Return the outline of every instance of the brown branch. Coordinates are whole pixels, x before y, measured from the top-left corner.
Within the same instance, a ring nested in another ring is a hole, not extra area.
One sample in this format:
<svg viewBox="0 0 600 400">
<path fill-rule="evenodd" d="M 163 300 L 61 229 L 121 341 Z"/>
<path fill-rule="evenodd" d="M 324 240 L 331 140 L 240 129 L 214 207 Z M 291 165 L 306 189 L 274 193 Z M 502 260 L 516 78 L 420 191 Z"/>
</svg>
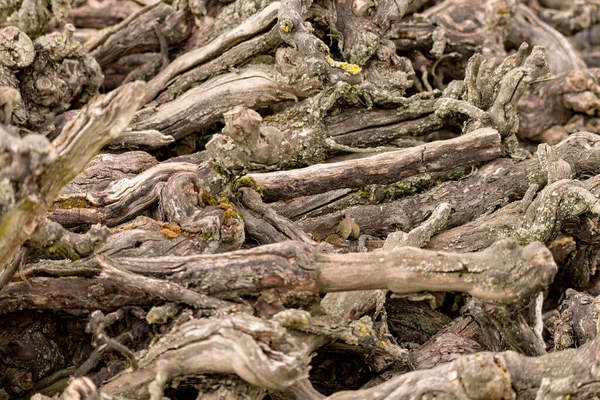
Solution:
<svg viewBox="0 0 600 400">
<path fill-rule="evenodd" d="M 29 239 L 29 245 L 33 248 L 42 248 L 51 253 L 56 253 L 66 258 L 73 260 L 89 256 L 101 247 L 105 241 L 109 233 L 108 229 L 99 225 L 95 225 L 86 234 L 79 234 L 73 233 L 65 229 L 59 224 L 47 219 L 43 219 L 36 230 Z"/>
<path fill-rule="evenodd" d="M 550 318 L 548 324 L 553 335 L 554 348 L 556 351 L 565 349 L 571 347 L 580 347 L 585 343 L 592 340 L 596 337 L 598 329 L 598 319 L 600 312 L 599 299 L 586 293 L 580 293 L 568 288 L 565 293 L 565 297 L 558 309 L 558 314 Z"/>
<path fill-rule="evenodd" d="M 500 156 L 500 136 L 496 130 L 487 128 L 459 138 L 431 143 L 404 150 L 385 153 L 360 159 L 326 164 L 319 164 L 301 169 L 260 174 L 248 174 L 247 176 L 256 182 L 263 188 L 265 198 L 269 200 L 293 198 L 297 196 L 320 193 L 329 190 L 344 188 L 354 188 L 376 183 L 391 183 L 407 177 L 427 172 L 436 172 L 459 166 L 473 165 L 494 159 Z M 447 157 L 450 153 L 454 157 Z"/>
<path fill-rule="evenodd" d="M 183 43 L 188 38 L 192 31 L 192 19 L 187 10 L 176 8 L 161 2 L 152 4 L 137 11 L 129 17 L 118 24 L 104 29 L 85 44 L 86 49 L 91 53 L 101 66 L 105 69 L 124 56 L 131 54 L 162 50 L 162 44 L 154 29 L 155 22 L 165 39 L 165 44 L 173 46 Z"/>
<path fill-rule="evenodd" d="M 158 199 L 161 188 L 173 173 L 194 172 L 198 169 L 197 165 L 186 163 L 166 163 L 154 166 L 135 176 L 114 181 L 103 190 L 95 192 L 87 192 L 73 193 L 64 199 L 76 204 L 76 200 L 80 200 L 87 205 L 82 208 L 60 208 L 60 202 L 48 217 L 64 226 L 73 226 L 80 223 L 103 223 L 109 226 L 114 226 L 135 216 L 155 203 Z M 89 205 L 96 206 L 90 209 Z"/>
<path fill-rule="evenodd" d="M 154 99 L 166 86 L 171 79 L 184 72 L 200 64 L 211 60 L 235 45 L 267 29 L 275 18 L 280 6 L 280 2 L 274 2 L 239 26 L 228 32 L 223 34 L 204 47 L 187 53 L 174 60 L 151 81 L 149 82 L 143 103 L 147 103 Z"/>
<path fill-rule="evenodd" d="M 176 284 L 146 277 L 136 274 L 130 273 L 119 268 L 117 264 L 110 259 L 104 256 L 98 256 L 98 263 L 103 268 L 103 272 L 110 280 L 127 282 L 128 285 L 135 286 L 154 296 L 173 302 L 186 304 L 199 309 L 236 311 L 243 307 L 228 302 L 210 297 L 185 288 Z"/>
<path fill-rule="evenodd" d="M 193 87 L 214 75 L 225 72 L 229 69 L 236 66 L 241 65 L 253 57 L 270 51 L 282 43 L 277 27 L 273 27 L 268 33 L 261 34 L 246 40 L 210 61 L 204 63 L 184 73 L 179 74 L 155 100 L 152 104 L 159 105 L 174 99 Z"/>
<path fill-rule="evenodd" d="M 113 0 L 100 3 L 86 3 L 72 10 L 72 14 L 74 25 L 78 28 L 91 28 L 100 29 L 117 24 L 141 8 L 136 2 L 127 0 L 123 1 L 119 0 Z"/>
<path fill-rule="evenodd" d="M 273 69 L 263 66 L 258 65 L 246 67 L 239 72 L 219 75 L 187 91 L 173 100 L 158 106 L 149 105 L 138 113 L 131 126 L 132 131 L 156 130 L 179 139 L 221 120 L 224 113 L 237 105 L 244 105 L 248 107 L 263 106 L 284 100 L 295 100 L 299 95 L 298 91 L 290 86 L 278 81 Z M 179 65 L 176 58 L 155 80 L 159 78 Z"/>
<path fill-rule="evenodd" d="M 245 221 L 251 219 L 254 223 L 248 226 L 248 233 L 258 238 L 261 244 L 265 244 L 274 243 L 286 240 L 298 240 L 308 244 L 316 244 L 311 238 L 294 223 L 286 218 L 279 215 L 267 205 L 263 203 L 258 193 L 250 188 L 240 188 L 239 190 L 241 201 L 244 206 L 247 210 L 246 212 L 242 211 Z M 273 236 L 268 235 L 273 227 L 277 232 Z M 270 239 L 265 239 L 270 236 Z M 262 221 L 255 221 L 258 219 Z"/>
<path fill-rule="evenodd" d="M 136 82 L 125 86 L 116 91 L 93 100 L 82 111 L 77 118 L 67 124 L 59 136 L 53 141 L 51 151 L 52 156 L 45 163 L 41 172 L 38 172 L 37 189 L 22 195 L 16 202 L 15 206 L 5 213 L 0 220 L 0 232 L 5 232 L 0 237 L 0 267 L 4 268 L 20 247 L 35 230 L 45 212 L 62 187 L 77 175 L 99 150 L 122 132 L 139 106 L 143 93 L 144 83 Z M 38 147 L 35 151 L 45 151 Z"/>
<path fill-rule="evenodd" d="M 295 344 L 282 328 L 275 321 L 266 321 L 243 314 L 238 314 L 217 319 L 192 320 L 177 327 L 158 341 L 139 361 L 140 371 L 123 373 L 102 387 L 102 392 L 111 395 L 126 395 L 135 393 L 136 397 L 142 396 L 147 389 L 147 384 L 156 379 L 157 389 L 162 393 L 162 384 L 177 376 L 207 373 L 235 373 L 251 384 L 276 390 L 281 390 L 306 377 L 308 372 L 308 356 L 305 349 Z M 180 362 L 181 357 L 186 359 L 185 363 Z M 190 353 L 196 356 L 189 357 Z"/>
<path fill-rule="evenodd" d="M 393 250 L 372 253 L 320 254 L 318 249 L 300 242 L 286 242 L 216 255 L 201 255 L 181 257 L 121 258 L 113 259 L 119 268 L 130 273 L 166 280 L 179 284 L 184 282 L 189 290 L 223 299 L 234 299 L 240 296 L 256 296 L 268 290 L 276 291 L 285 304 L 305 304 L 320 293 L 373 289 L 387 289 L 400 293 L 412 293 L 425 290 L 466 292 L 485 302 L 504 304 L 525 304 L 551 282 L 556 272 L 556 266 L 548 250 L 541 243 L 533 243 L 521 249 L 513 240 L 504 240 L 479 253 L 448 253 L 404 247 Z M 7 312 L 18 307 L 49 308 L 55 309 L 63 306 L 68 300 L 73 308 L 87 309 L 94 307 L 105 309 L 113 304 L 141 304 L 152 297 L 128 280 L 94 278 L 85 280 L 73 279 L 69 287 L 59 291 L 57 278 L 29 278 L 30 288 L 24 282 L 10 284 L 0 296 L 0 309 Z M 71 267 L 71 276 L 90 274 L 95 277 L 100 272 L 97 261 L 91 260 Z M 90 286 L 100 285 L 91 299 L 85 296 Z M 138 295 L 114 296 L 132 289 Z M 104 298 L 111 290 L 113 297 Z"/>
<path fill-rule="evenodd" d="M 542 189 L 547 183 L 549 173 L 536 157 L 520 161 L 502 158 L 488 163 L 464 179 L 457 181 L 447 182 L 416 194 L 393 201 L 380 204 L 370 204 L 360 197 L 360 193 L 352 193 L 342 197 L 336 202 L 328 201 L 324 208 L 314 207 L 301 214 L 302 218 L 297 223 L 306 231 L 323 239 L 334 232 L 336 224 L 346 216 L 353 218 L 365 234 L 385 235 L 397 230 L 408 231 L 424 221 L 442 201 L 450 204 L 453 211 L 449 219 L 447 228 L 463 225 L 495 209 L 522 198 L 532 183 Z M 570 165 L 574 178 L 600 173 L 600 161 L 599 152 L 600 136 L 587 132 L 582 132 L 573 135 L 553 148 L 556 154 Z M 280 214 L 287 216 L 280 207 L 275 207 Z M 398 182 L 410 188 L 410 182 Z"/>
<path fill-rule="evenodd" d="M 583 214 L 588 213 L 595 215 L 600 215 L 600 201 L 584 187 L 581 182 L 568 179 L 563 179 L 552 184 L 543 189 L 530 204 L 523 204 L 525 200 L 507 205 L 496 212 L 458 227 L 446 231 L 432 238 L 429 247 L 436 248 L 455 249 L 459 251 L 474 251 L 487 247 L 500 237 L 513 237 L 523 244 L 527 244 L 536 241 L 547 243 L 554 239 L 566 222 Z"/>
<path fill-rule="evenodd" d="M 598 390 L 598 380 L 595 368 L 590 368 L 595 362 L 600 343 L 600 336 L 596 338 L 577 350 L 571 349 L 539 357 L 527 357 L 514 352 L 494 353 L 487 352 L 463 356 L 452 362 L 440 365 L 432 369 L 415 371 L 394 378 L 380 385 L 367 389 L 355 391 L 339 392 L 327 398 L 333 400 L 357 400 L 410 399 L 416 397 L 431 395 L 465 399 L 490 398 L 512 398 L 517 397 L 536 398 L 570 396 L 585 398 Z"/>
</svg>

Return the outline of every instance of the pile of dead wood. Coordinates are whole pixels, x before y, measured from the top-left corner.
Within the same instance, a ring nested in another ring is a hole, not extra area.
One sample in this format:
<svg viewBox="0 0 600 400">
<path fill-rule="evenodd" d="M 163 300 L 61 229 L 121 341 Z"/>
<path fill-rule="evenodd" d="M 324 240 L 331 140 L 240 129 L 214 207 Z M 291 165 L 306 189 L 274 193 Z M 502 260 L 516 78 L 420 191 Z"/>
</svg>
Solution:
<svg viewBox="0 0 600 400">
<path fill-rule="evenodd" d="M 599 286 L 600 234 L 600 68 L 600 3 L 596 0 L 234 0 L 0 0 L 0 399 L 19 398 L 76 400 L 121 399 L 510 399 L 598 398 L 600 394 Z"/>
</svg>

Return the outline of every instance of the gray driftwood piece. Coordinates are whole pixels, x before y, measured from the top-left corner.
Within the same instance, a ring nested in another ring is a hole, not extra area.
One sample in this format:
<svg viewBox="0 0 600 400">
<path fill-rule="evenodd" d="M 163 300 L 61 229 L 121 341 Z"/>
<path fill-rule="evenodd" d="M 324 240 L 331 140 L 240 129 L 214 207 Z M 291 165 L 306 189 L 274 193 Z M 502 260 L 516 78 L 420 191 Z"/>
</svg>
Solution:
<svg viewBox="0 0 600 400">
<path fill-rule="evenodd" d="M 539 357 L 527 357 L 511 351 L 502 353 L 485 352 L 463 356 L 452 362 L 440 365 L 432 369 L 415 371 L 399 376 L 372 388 L 355 391 L 337 393 L 330 397 L 331 400 L 362 399 L 378 400 L 389 399 L 412 399 L 415 394 L 423 396 L 431 394 L 469 399 L 482 398 L 535 398 L 572 396 L 584 398 L 596 394 L 599 389 L 595 370 L 588 367 L 594 362 L 600 343 L 600 338 L 596 338 L 578 349 L 572 349 Z"/>
<path fill-rule="evenodd" d="M 359 159 L 326 164 L 317 164 L 309 167 L 287 171 L 280 171 L 260 174 L 254 173 L 246 175 L 261 186 L 266 200 L 288 199 L 299 196 L 321 193 L 330 190 L 346 188 L 359 188 L 369 184 L 386 184 L 419 174 L 443 171 L 452 168 L 479 164 L 495 159 L 501 155 L 501 137 L 495 129 L 483 128 L 458 138 L 426 144 L 403 150 L 389 152 Z"/>
<path fill-rule="evenodd" d="M 297 304 L 321 293 L 371 289 L 387 289 L 400 293 L 410 293 L 426 290 L 453 291 L 466 292 L 484 301 L 504 303 L 517 303 L 529 299 L 549 284 L 556 272 L 556 266 L 547 248 L 540 243 L 533 243 L 521 249 L 514 240 L 507 239 L 496 243 L 480 253 L 449 253 L 406 247 L 374 253 L 322 254 L 317 248 L 304 243 L 291 241 L 223 254 L 185 256 L 181 257 L 115 258 L 114 263 L 122 273 L 115 277 L 116 268 L 105 269 L 98 260 L 83 261 L 66 271 L 63 266 L 51 263 L 31 266 L 32 270 L 52 275 L 87 276 L 95 279 L 74 278 L 69 288 L 60 288 L 60 279 L 40 277 L 10 284 L 0 295 L 0 308 L 5 312 L 25 307 L 48 309 L 59 309 L 65 305 L 63 301 L 71 301 L 71 308 L 104 308 L 149 301 L 147 297 L 116 297 L 108 294 L 112 291 L 125 292 L 136 284 L 125 276 L 145 276 L 169 281 L 196 292 L 224 299 L 234 299 L 239 296 L 255 296 L 266 290 L 275 290 L 288 304 Z M 98 291 L 93 304 L 87 298 L 85 289 L 94 286 L 104 287 L 103 280 L 107 285 L 102 291 Z"/>
<path fill-rule="evenodd" d="M 364 233 L 371 234 L 384 235 L 397 230 L 408 231 L 424 221 L 442 201 L 450 204 L 453 211 L 449 218 L 447 228 L 460 226 L 509 203 L 521 199 L 532 184 L 542 188 L 548 183 L 548 173 L 546 167 L 535 157 L 519 161 L 507 158 L 500 158 L 487 163 L 463 180 L 444 182 L 410 196 L 387 202 L 373 204 L 368 196 L 361 198 L 361 193 L 352 193 L 333 201 L 327 201 L 321 206 L 315 204 L 308 211 L 299 215 L 294 211 L 294 219 L 304 230 L 323 239 L 334 232 L 338 222 L 346 216 L 354 219 Z M 600 136 L 587 132 L 582 132 L 573 135 L 553 148 L 557 156 L 569 164 L 574 178 L 600 173 L 600 159 L 599 152 Z M 286 209 L 296 209 L 295 200 L 288 203 L 276 203 L 278 212 L 291 218 Z M 410 186 L 411 181 L 400 181 L 400 185 Z"/>
<path fill-rule="evenodd" d="M 13 136 L 2 128 L 4 152 L 14 154 L 12 163 L 3 167 L 2 175 L 4 186 L 15 184 L 27 176 L 31 190 L 23 192 L 16 191 L 12 203 L 4 204 L 5 209 L 0 217 L 0 231 L 14 233 L 0 235 L 0 267 L 4 268 L 28 237 L 32 235 L 59 191 L 83 169 L 88 162 L 101 148 L 119 135 L 125 128 L 140 105 L 145 83 L 136 82 L 125 86 L 110 94 L 96 98 L 82 110 L 78 117 L 66 126 L 58 137 L 51 143 L 41 135 L 32 134 L 22 139 Z"/>
</svg>

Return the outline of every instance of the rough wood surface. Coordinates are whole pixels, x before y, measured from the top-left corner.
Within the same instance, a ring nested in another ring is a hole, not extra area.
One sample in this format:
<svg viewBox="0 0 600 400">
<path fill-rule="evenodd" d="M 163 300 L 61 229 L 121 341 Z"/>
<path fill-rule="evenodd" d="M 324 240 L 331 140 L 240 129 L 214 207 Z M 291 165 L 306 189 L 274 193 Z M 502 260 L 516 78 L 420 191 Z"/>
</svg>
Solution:
<svg viewBox="0 0 600 400">
<path fill-rule="evenodd" d="M 600 398 L 597 372 L 600 258 L 600 6 L 591 0 L 393 0 L 371 1 L 281 0 L 0 0 L 0 400 L 253 399 L 539 399 Z"/>
<path fill-rule="evenodd" d="M 326 190 L 363 187 L 367 184 L 381 184 L 392 183 L 417 174 L 443 171 L 451 167 L 476 165 L 501 156 L 500 136 L 496 130 L 486 128 L 479 131 L 473 132 L 469 135 L 403 150 L 352 160 L 311 166 L 303 169 L 257 174 L 250 174 L 246 176 L 258 183 L 263 189 L 263 194 L 267 200 L 287 199 L 299 196 L 320 193 Z M 448 154 L 461 154 L 463 157 L 448 157 Z"/>
</svg>

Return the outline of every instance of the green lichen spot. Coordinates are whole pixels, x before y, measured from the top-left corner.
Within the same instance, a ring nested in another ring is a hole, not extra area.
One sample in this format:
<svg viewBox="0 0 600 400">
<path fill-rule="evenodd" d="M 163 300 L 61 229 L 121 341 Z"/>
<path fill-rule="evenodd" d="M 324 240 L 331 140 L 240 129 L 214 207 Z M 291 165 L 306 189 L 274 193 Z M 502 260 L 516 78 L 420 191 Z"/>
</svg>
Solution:
<svg viewBox="0 0 600 400">
<path fill-rule="evenodd" d="M 363 199 L 370 199 L 371 197 L 371 192 L 366 190 L 361 190 L 358 192 L 358 196 Z"/>
<path fill-rule="evenodd" d="M 241 187 L 249 187 L 256 191 L 257 192 L 262 195 L 264 190 L 262 186 L 256 182 L 251 178 L 247 177 L 243 177 L 239 179 L 238 179 L 235 184 L 236 190 L 240 188 Z"/>
<path fill-rule="evenodd" d="M 74 261 L 78 260 L 80 258 L 78 254 L 71 252 L 67 249 L 63 247 L 50 246 L 49 248 L 48 246 L 48 252 L 54 254 L 58 254 L 60 257 Z"/>
<path fill-rule="evenodd" d="M 215 205 L 219 204 L 219 203 L 216 197 L 205 191 L 203 191 L 201 196 L 203 204 L 208 205 Z"/>
<path fill-rule="evenodd" d="M 338 235 L 336 234 L 331 234 L 324 239 L 324 242 L 334 245 L 339 245 L 343 243 L 344 241 L 344 239 Z"/>
<path fill-rule="evenodd" d="M 89 208 L 93 205 L 84 198 L 71 198 L 73 199 L 60 200 L 54 203 L 53 207 L 50 209 L 64 209 L 85 208 Z"/>
<path fill-rule="evenodd" d="M 216 163 L 212 163 L 212 168 L 215 173 L 222 176 L 228 180 L 231 178 L 231 173 L 227 170 L 218 164 Z"/>
</svg>

